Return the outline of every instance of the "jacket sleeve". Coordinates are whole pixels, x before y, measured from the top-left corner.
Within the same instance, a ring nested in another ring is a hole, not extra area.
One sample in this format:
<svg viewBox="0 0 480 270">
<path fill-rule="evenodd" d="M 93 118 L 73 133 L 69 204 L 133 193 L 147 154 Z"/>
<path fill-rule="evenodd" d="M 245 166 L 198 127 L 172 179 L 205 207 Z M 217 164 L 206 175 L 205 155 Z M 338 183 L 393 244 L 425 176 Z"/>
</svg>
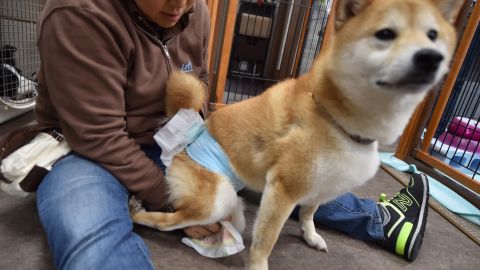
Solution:
<svg viewBox="0 0 480 270">
<path fill-rule="evenodd" d="M 127 57 L 129 53 L 128 48 L 114 27 L 122 27 L 109 24 L 106 20 L 86 9 L 75 7 L 54 10 L 42 23 L 38 39 L 38 44 L 50 98 L 56 109 L 61 128 L 71 149 L 82 156 L 94 161 L 107 170 L 121 182 L 126 188 L 145 202 L 150 209 L 157 209 L 163 207 L 167 199 L 166 187 L 162 170 L 148 158 L 126 131 L 126 105 L 124 90 L 126 85 L 128 64 Z"/>
</svg>

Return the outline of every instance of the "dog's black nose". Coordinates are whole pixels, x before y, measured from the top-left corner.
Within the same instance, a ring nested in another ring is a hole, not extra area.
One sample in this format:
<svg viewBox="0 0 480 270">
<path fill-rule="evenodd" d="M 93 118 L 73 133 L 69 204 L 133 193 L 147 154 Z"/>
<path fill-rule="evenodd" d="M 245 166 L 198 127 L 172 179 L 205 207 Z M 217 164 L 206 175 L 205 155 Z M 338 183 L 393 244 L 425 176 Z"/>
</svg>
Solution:
<svg viewBox="0 0 480 270">
<path fill-rule="evenodd" d="M 432 49 L 423 49 L 414 54 L 413 61 L 416 68 L 422 71 L 427 72 L 433 72 L 437 70 L 440 64 L 440 63 L 444 58 L 444 56 L 438 52 Z"/>
</svg>

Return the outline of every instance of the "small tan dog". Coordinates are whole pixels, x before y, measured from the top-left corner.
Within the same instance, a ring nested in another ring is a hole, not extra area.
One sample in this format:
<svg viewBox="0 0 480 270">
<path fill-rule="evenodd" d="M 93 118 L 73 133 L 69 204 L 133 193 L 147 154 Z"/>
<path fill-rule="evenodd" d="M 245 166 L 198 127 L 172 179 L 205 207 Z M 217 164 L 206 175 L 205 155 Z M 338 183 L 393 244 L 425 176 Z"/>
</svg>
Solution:
<svg viewBox="0 0 480 270">
<path fill-rule="evenodd" d="M 318 250 L 328 250 L 325 241 L 314 229 L 313 214 L 320 205 L 364 183 L 375 174 L 379 166 L 377 143 L 392 144 L 402 132 L 417 105 L 421 102 L 425 95 L 447 72 L 456 43 L 456 33 L 451 24 L 464 2 L 457 0 L 338 0 L 336 7 L 335 34 L 332 42 L 316 60 L 311 71 L 297 79 L 286 80 L 271 87 L 260 96 L 227 106 L 213 113 L 204 124 L 225 152 L 236 175 L 252 189 L 263 192 L 250 251 L 250 269 L 268 269 L 268 258 L 285 222 L 296 205 L 301 205 L 300 221 L 305 241 Z M 177 212 L 173 213 L 143 212 L 133 216 L 135 222 L 166 230 L 184 227 L 195 224 L 209 224 L 235 213 L 237 226 L 242 227 L 241 204 L 224 176 L 208 171 L 183 153 L 176 156 L 167 172 L 167 181 L 171 189 L 171 200 Z M 182 86 L 183 75 L 173 77 L 180 85 L 169 88 L 170 95 L 175 97 Z M 172 113 L 180 107 L 192 107 L 185 103 L 180 105 L 171 101 Z M 187 87 L 186 91 L 194 95 L 203 91 Z"/>
</svg>

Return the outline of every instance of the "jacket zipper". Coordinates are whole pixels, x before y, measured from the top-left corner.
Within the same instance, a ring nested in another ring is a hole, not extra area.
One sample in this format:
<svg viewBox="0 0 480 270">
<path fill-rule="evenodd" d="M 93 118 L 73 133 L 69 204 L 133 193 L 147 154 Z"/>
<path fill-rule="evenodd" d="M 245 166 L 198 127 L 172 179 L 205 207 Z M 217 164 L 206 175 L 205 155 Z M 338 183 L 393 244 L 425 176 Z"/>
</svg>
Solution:
<svg viewBox="0 0 480 270">
<path fill-rule="evenodd" d="M 166 58 L 167 66 L 167 71 L 170 76 L 172 72 L 171 61 L 171 57 L 167 47 L 168 43 L 172 41 L 172 40 L 176 38 L 176 36 L 173 37 L 166 41 L 165 44 L 160 40 L 158 36 L 152 34 L 145 30 L 141 27 L 135 22 L 134 23 L 137 28 L 138 28 L 147 35 L 152 38 L 159 42 L 161 49 L 163 53 Z"/>
<path fill-rule="evenodd" d="M 170 76 L 172 72 L 171 63 L 171 58 L 169 53 L 168 50 L 167 46 L 162 43 L 161 40 L 156 37 L 155 37 L 159 42 L 161 46 L 163 52 L 167 59 L 167 69 Z"/>
<path fill-rule="evenodd" d="M 163 43 L 157 38 L 162 45 L 162 46 L 164 50 L 165 54 L 169 61 L 171 60 L 171 57 L 167 47 L 169 43 L 177 37 L 178 36 L 174 36 L 169 39 L 164 42 L 166 43 Z"/>
</svg>

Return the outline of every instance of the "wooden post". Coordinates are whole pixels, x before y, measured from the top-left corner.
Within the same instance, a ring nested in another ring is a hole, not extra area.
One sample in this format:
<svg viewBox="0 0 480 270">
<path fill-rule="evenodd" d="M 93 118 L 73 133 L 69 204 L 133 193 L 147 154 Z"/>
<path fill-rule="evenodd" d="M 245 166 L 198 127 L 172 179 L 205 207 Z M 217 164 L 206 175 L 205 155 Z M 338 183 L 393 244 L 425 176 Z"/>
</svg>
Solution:
<svg viewBox="0 0 480 270">
<path fill-rule="evenodd" d="M 335 29 L 335 16 L 337 0 L 334 0 L 332 4 L 331 11 L 327 21 L 327 23 L 323 39 L 322 46 L 320 53 L 327 50 L 323 49 L 327 46 L 331 46 L 330 45 Z"/>
<path fill-rule="evenodd" d="M 424 138 L 421 150 L 427 152 L 431 141 L 437 128 L 442 116 L 456 80 L 461 68 L 480 20 L 480 5 L 476 4 L 471 15 L 456 52 L 454 56 L 452 66 L 446 79 L 433 113 Z"/>
<path fill-rule="evenodd" d="M 308 4 L 306 8 L 307 9 L 306 16 L 304 16 L 304 19 L 302 23 L 302 32 L 299 41 L 300 44 L 304 44 L 304 41 L 307 33 L 308 27 L 308 22 L 313 4 L 313 0 L 309 0 Z M 302 55 L 303 46 L 301 45 L 302 46 L 298 46 L 297 50 L 295 53 L 295 61 L 293 69 L 295 75 L 297 73 L 298 67 L 300 63 L 301 53 Z M 310 8 L 310 12 L 308 11 Z"/>
<path fill-rule="evenodd" d="M 404 131 L 397 144 L 397 147 L 395 153 L 395 157 L 400 158 L 398 159 L 404 160 L 411 154 L 415 146 L 415 142 L 417 133 L 421 123 L 420 119 L 425 106 L 425 101 L 423 101 L 417 108 L 414 113 L 410 121 L 406 127 Z"/>
<path fill-rule="evenodd" d="M 213 48 L 215 37 L 217 33 L 216 28 L 217 23 L 218 11 L 219 1 L 209 0 L 207 0 L 207 5 L 209 6 L 210 18 L 210 32 L 208 48 L 208 54 L 209 56 L 208 61 L 209 71 L 213 70 L 212 69 L 211 66 L 212 64 Z"/>
<path fill-rule="evenodd" d="M 480 185 L 478 181 L 474 180 L 458 170 L 441 161 L 436 158 L 431 156 L 427 153 L 419 150 L 416 154 L 416 158 L 417 158 L 428 165 L 439 170 L 454 179 L 458 181 L 462 184 L 478 194 L 480 194 Z M 447 185 L 449 183 L 443 183 Z"/>
<path fill-rule="evenodd" d="M 221 47 L 221 53 L 217 81 L 215 88 L 216 94 L 216 103 L 223 103 L 224 92 L 228 70 L 233 39 L 236 19 L 237 16 L 238 0 L 234 0 L 232 1 L 228 1 L 228 6 L 227 17 L 225 27 L 226 30 L 224 35 L 223 40 Z"/>
</svg>

